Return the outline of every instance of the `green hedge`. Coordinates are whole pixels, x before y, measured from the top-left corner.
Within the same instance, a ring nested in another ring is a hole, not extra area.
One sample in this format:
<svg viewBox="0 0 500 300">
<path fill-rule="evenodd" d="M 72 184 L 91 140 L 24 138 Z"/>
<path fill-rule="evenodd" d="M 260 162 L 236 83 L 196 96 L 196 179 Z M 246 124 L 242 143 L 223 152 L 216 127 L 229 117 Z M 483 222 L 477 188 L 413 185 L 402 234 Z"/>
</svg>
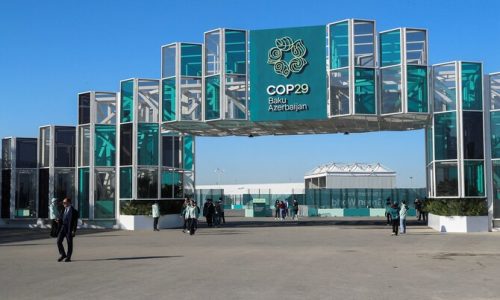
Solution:
<svg viewBox="0 0 500 300">
<path fill-rule="evenodd" d="M 484 198 L 458 198 L 460 199 L 452 198 L 441 198 L 437 199 L 435 198 L 433 199 L 428 199 L 423 202 L 423 211 L 442 216 L 483 216 L 488 214 L 487 204 L 487 200 Z"/>
<path fill-rule="evenodd" d="M 150 200 L 120 200 L 120 215 L 141 215 L 152 216 L 152 204 L 156 201 Z M 180 214 L 185 199 L 172 199 L 167 200 L 158 200 L 160 213 L 161 215 L 176 214 Z"/>
</svg>

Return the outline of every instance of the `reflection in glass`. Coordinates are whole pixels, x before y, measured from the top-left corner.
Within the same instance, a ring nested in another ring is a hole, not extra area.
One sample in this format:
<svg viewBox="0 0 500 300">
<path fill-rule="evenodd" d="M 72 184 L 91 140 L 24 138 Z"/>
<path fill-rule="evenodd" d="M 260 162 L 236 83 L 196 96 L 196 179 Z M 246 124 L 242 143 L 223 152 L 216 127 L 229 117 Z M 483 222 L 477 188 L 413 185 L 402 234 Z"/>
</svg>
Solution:
<svg viewBox="0 0 500 300">
<path fill-rule="evenodd" d="M 490 89 L 491 105 L 491 109 L 500 109 L 500 74 L 490 75 Z"/>
<path fill-rule="evenodd" d="M 443 196 L 458 196 L 458 183 L 457 162 L 435 162 L 436 178 L 436 196 L 440 197 Z"/>
<path fill-rule="evenodd" d="M 78 171 L 78 207 L 79 213 L 81 218 L 89 218 L 89 168 L 80 168 Z"/>
<path fill-rule="evenodd" d="M 54 196 L 60 201 L 67 197 L 73 199 L 74 199 L 74 180 L 75 176 L 74 169 L 54 169 Z"/>
<path fill-rule="evenodd" d="M 457 131 L 456 112 L 451 112 L 447 113 L 434 114 L 434 135 L 435 155 L 435 159 L 438 160 L 457 159 Z"/>
<path fill-rule="evenodd" d="M 170 78 L 162 80 L 162 119 L 164 122 L 171 121 L 175 121 L 176 119 L 176 78 Z"/>
<path fill-rule="evenodd" d="M 348 68 L 340 69 L 341 70 L 330 71 L 330 111 L 331 115 L 344 115 L 349 114 L 349 72 Z"/>
<path fill-rule="evenodd" d="M 433 67 L 434 87 L 433 86 L 434 96 L 434 108 L 435 112 L 447 111 L 456 110 L 456 77 L 455 64 L 447 64 Z"/>
<path fill-rule="evenodd" d="M 492 158 L 500 158 L 500 111 L 493 111 L 490 113 L 491 117 L 490 119 L 491 133 L 491 142 Z"/>
<path fill-rule="evenodd" d="M 16 183 L 15 206 L 15 217 L 19 218 L 26 217 L 36 217 L 36 170 L 35 169 L 31 170 L 16 170 Z"/>
<path fill-rule="evenodd" d="M 50 153 L 50 147 L 51 143 L 50 134 L 50 127 L 44 127 L 40 129 L 39 151 L 39 159 L 40 167 L 49 167 Z"/>
<path fill-rule="evenodd" d="M 246 119 L 246 77 L 244 76 L 226 75 L 225 96 L 226 105 L 225 118 L 227 119 L 243 120 Z"/>
<path fill-rule="evenodd" d="M 485 195 L 484 170 L 483 161 L 470 161 L 464 160 L 464 175 L 465 195 L 466 197 L 483 196 Z"/>
<path fill-rule="evenodd" d="M 375 49 L 375 43 L 374 22 L 370 21 L 364 21 L 354 20 L 354 52 L 355 66 L 368 67 L 375 67 L 374 55 Z"/>
<path fill-rule="evenodd" d="M 215 31 L 211 32 L 205 34 L 205 44 L 204 42 L 205 50 L 205 65 L 206 63 L 205 76 L 213 75 L 220 73 L 220 54 L 221 56 L 220 49 L 220 30 Z"/>
<path fill-rule="evenodd" d="M 426 31 L 420 30 L 406 29 L 406 52 L 407 64 L 427 65 L 426 40 Z"/>
<path fill-rule="evenodd" d="M 407 68 L 407 90 L 408 112 L 414 112 L 423 113 L 428 112 L 428 96 L 427 73 L 427 67 L 413 66 L 409 65 Z"/>
<path fill-rule="evenodd" d="M 148 122 L 153 123 L 158 122 L 159 106 L 159 80 L 151 80 L 139 79 L 138 83 L 137 108 L 137 118 L 138 122 Z"/>
<path fill-rule="evenodd" d="M 115 171 L 112 169 L 96 169 L 95 174 L 95 191 L 94 214 L 94 218 L 114 218 L 115 196 Z"/>
<path fill-rule="evenodd" d="M 482 112 L 472 112 L 464 111 L 462 124 L 463 130 L 463 141 L 464 159 L 484 159 L 483 136 L 483 119 Z"/>
<path fill-rule="evenodd" d="M 382 67 L 393 65 L 401 64 L 401 38 L 400 29 L 399 29 L 379 34 L 380 40 L 380 62 Z"/>
<path fill-rule="evenodd" d="M 158 197 L 158 170 L 153 168 L 138 168 L 137 173 L 137 199 L 153 199 Z"/>
<path fill-rule="evenodd" d="M 36 138 L 16 138 L 16 168 L 37 168 L 37 143 L 38 143 Z"/>
<path fill-rule="evenodd" d="M 345 67 L 349 65 L 349 48 L 348 41 L 349 43 L 348 30 L 348 21 L 344 21 L 346 22 L 342 22 L 330 25 L 330 69 L 335 69 Z"/>
<path fill-rule="evenodd" d="M 95 166 L 115 166 L 115 161 L 116 127 L 108 125 L 100 125 L 96 124 L 95 127 Z"/>
<path fill-rule="evenodd" d="M 225 30 L 225 69 L 227 74 L 246 74 L 246 32 L 239 30 Z"/>
<path fill-rule="evenodd" d="M 86 124 L 90 123 L 90 100 L 91 94 L 89 93 L 83 93 L 85 94 L 80 94 L 78 97 L 78 124 Z"/>
<path fill-rule="evenodd" d="M 120 164 L 121 166 L 130 165 L 132 164 L 132 141 L 133 143 L 132 136 L 133 138 L 132 131 L 132 124 L 130 123 L 126 123 L 128 124 L 124 124 L 120 125 Z"/>
<path fill-rule="evenodd" d="M 63 127 L 55 126 L 55 141 L 54 145 L 55 149 L 54 154 L 54 163 L 55 167 L 75 167 L 75 158 L 74 160 L 76 142 L 75 138 L 76 131 L 74 127 Z"/>
<path fill-rule="evenodd" d="M 382 114 L 386 114 L 393 113 L 402 112 L 401 97 L 401 68 L 398 66 L 382 69 L 381 70 L 381 80 L 382 84 L 381 99 L 381 106 Z"/>
<path fill-rule="evenodd" d="M 176 46 L 175 44 L 163 47 L 162 48 L 162 78 L 170 77 L 175 76 L 176 54 Z"/>
<path fill-rule="evenodd" d="M 375 114 L 376 112 L 375 82 L 375 70 L 366 68 L 355 68 L 355 82 L 354 86 L 355 92 L 355 114 Z"/>
<path fill-rule="evenodd" d="M 79 137 L 78 158 L 78 165 L 81 166 L 87 166 L 89 165 L 90 153 L 90 128 L 87 124 L 87 126 L 80 126 L 79 129 Z"/>
<path fill-rule="evenodd" d="M 220 76 L 212 76 L 206 78 L 205 95 L 205 119 L 210 120 L 219 119 L 221 115 L 220 114 Z"/>
<path fill-rule="evenodd" d="M 130 167 L 121 167 L 120 170 L 120 185 L 119 183 L 120 189 L 120 198 L 123 199 L 127 199 L 132 198 L 132 168 Z"/>
<path fill-rule="evenodd" d="M 137 148 L 137 161 L 138 165 L 158 165 L 158 149 L 159 143 L 158 130 L 158 124 L 150 123 L 138 123 Z"/>
<path fill-rule="evenodd" d="M 492 182 L 493 180 L 493 210 L 494 218 L 500 218 L 500 162 L 499 160 L 495 160 L 491 163 L 493 163 Z"/>
<path fill-rule="evenodd" d="M 462 104 L 464 110 L 482 110 L 482 71 L 481 64 L 477 63 L 462 63 Z"/>
<path fill-rule="evenodd" d="M 134 84 L 134 80 L 129 80 L 121 82 L 120 99 L 121 103 L 120 110 L 120 122 L 124 123 L 127 122 L 131 122 L 133 119 L 133 102 Z"/>
</svg>

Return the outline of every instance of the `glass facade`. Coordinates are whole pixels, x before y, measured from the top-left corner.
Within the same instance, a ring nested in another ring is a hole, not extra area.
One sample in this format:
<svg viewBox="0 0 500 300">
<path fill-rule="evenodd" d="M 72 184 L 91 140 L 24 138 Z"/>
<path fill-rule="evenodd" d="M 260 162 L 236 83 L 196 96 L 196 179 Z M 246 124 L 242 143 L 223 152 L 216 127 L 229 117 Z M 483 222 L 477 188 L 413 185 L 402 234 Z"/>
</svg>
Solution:
<svg viewBox="0 0 500 300">
<path fill-rule="evenodd" d="M 442 113 L 434 115 L 434 136 L 435 158 L 437 160 L 442 160 L 457 159 L 457 127 L 456 112 L 450 112 L 448 113 Z"/>
<path fill-rule="evenodd" d="M 493 159 L 498 158 L 500 158 L 500 111 L 492 111 L 490 114 L 491 146 L 491 155 Z"/>
<path fill-rule="evenodd" d="M 22 170 L 16 170 L 16 182 L 15 205 L 15 217 L 19 218 L 28 217 L 36 217 L 37 213 L 36 212 L 36 173 L 37 173 L 35 169 L 28 170 L 28 169 Z"/>
<path fill-rule="evenodd" d="M 485 196 L 484 168 L 483 161 L 464 160 L 464 177 L 465 197 L 481 197 Z"/>
<path fill-rule="evenodd" d="M 475 63 L 461 63 L 462 87 L 462 106 L 464 110 L 482 110 L 482 71 L 481 64 Z"/>
<path fill-rule="evenodd" d="M 37 168 L 37 138 L 16 138 L 16 161 L 15 168 Z"/>
<path fill-rule="evenodd" d="M 354 20 L 354 29 L 353 27 L 354 35 L 354 62 L 356 67 L 375 67 L 375 25 L 373 21 Z"/>
<path fill-rule="evenodd" d="M 54 167 L 75 167 L 75 158 L 76 132 L 74 127 L 63 127 L 56 126 L 54 129 Z"/>
<path fill-rule="evenodd" d="M 182 78 L 181 81 L 180 110 L 181 116 L 181 120 L 186 121 L 201 121 L 202 113 L 202 83 L 201 79 L 197 78 Z"/>
<path fill-rule="evenodd" d="M 132 129 L 133 127 L 131 123 L 126 123 L 128 124 L 121 124 L 120 127 L 120 164 L 121 166 L 132 165 L 132 155 L 133 151 L 132 147 L 133 141 L 133 134 Z"/>
<path fill-rule="evenodd" d="M 89 168 L 80 168 L 78 171 L 78 207 L 79 213 L 81 218 L 89 218 L 89 184 L 90 180 L 89 173 Z"/>
<path fill-rule="evenodd" d="M 162 47 L 162 78 L 172 77 L 175 76 L 176 70 L 175 65 L 176 67 L 176 45 L 174 44 Z"/>
<path fill-rule="evenodd" d="M 73 199 L 75 198 L 75 174 L 74 169 L 64 169 L 56 168 L 54 171 L 54 195 L 57 199 L 61 200 L 67 197 Z"/>
<path fill-rule="evenodd" d="M 402 112 L 401 91 L 401 68 L 398 66 L 382 69 L 381 70 L 381 80 L 382 84 L 381 99 L 381 106 L 382 114 L 385 114 Z"/>
<path fill-rule="evenodd" d="M 493 74 L 489 76 L 490 80 L 489 83 L 490 93 L 491 109 L 494 110 L 500 109 L 500 73 L 496 73 L 498 74 Z"/>
<path fill-rule="evenodd" d="M 78 158 L 78 166 L 89 166 L 90 160 L 90 126 L 88 125 L 86 126 L 81 126 L 78 128 L 79 132 L 79 137 Z"/>
<path fill-rule="evenodd" d="M 428 111 L 428 96 L 427 73 L 427 67 L 415 66 L 407 66 L 407 90 L 408 112 L 427 113 Z"/>
<path fill-rule="evenodd" d="M 205 95 L 205 119 L 210 120 L 219 119 L 221 115 L 220 106 L 220 76 L 212 76 L 206 78 Z"/>
<path fill-rule="evenodd" d="M 137 168 L 137 199 L 153 199 L 158 198 L 158 170 L 155 168 Z"/>
<path fill-rule="evenodd" d="M 446 162 L 436 162 L 435 164 L 436 196 L 440 197 L 445 196 L 458 196 L 458 167 L 456 161 L 448 161 Z"/>
<path fill-rule="evenodd" d="M 176 121 L 176 82 L 175 78 L 170 78 L 162 80 L 162 119 L 164 122 L 169 121 Z"/>
<path fill-rule="evenodd" d="M 457 89 L 456 76 L 456 67 L 454 63 L 451 64 L 441 65 L 433 67 L 434 87 L 433 85 L 434 108 L 434 112 L 449 111 L 456 110 Z"/>
<path fill-rule="evenodd" d="M 237 30 L 225 30 L 225 68 L 226 74 L 246 74 L 246 32 Z"/>
<path fill-rule="evenodd" d="M 349 95 L 350 97 L 349 88 L 349 68 L 341 69 L 340 70 L 330 71 L 330 111 L 331 115 L 344 115 L 349 114 Z"/>
<path fill-rule="evenodd" d="M 493 211 L 494 218 L 500 218 L 500 160 L 493 160 L 492 163 L 492 174 L 493 196 L 493 205 L 494 213 Z"/>
<path fill-rule="evenodd" d="M 376 114 L 376 106 L 375 83 L 375 70 L 366 68 L 355 68 L 355 81 L 354 85 L 355 91 L 354 90 L 355 98 L 355 114 Z"/>
<path fill-rule="evenodd" d="M 121 104 L 120 107 L 120 122 L 124 123 L 127 122 L 131 122 L 133 119 L 133 114 L 134 84 L 134 80 L 129 80 L 121 82 L 120 97 Z"/>
<path fill-rule="evenodd" d="M 137 161 L 138 165 L 158 165 L 158 161 L 159 139 L 158 135 L 159 129 L 159 125 L 152 123 L 138 123 L 137 148 Z"/>
<path fill-rule="evenodd" d="M 463 111 L 463 130 L 463 155 L 464 159 L 484 159 L 483 124 L 483 112 Z"/>
<path fill-rule="evenodd" d="M 119 185 L 120 189 L 120 198 L 123 199 L 128 199 L 132 198 L 132 167 L 121 167 L 120 170 L 120 181 Z"/>
<path fill-rule="evenodd" d="M 401 63 L 401 31 L 399 29 L 383 33 L 380 33 L 379 38 L 380 36 L 380 62 L 382 67 L 394 65 L 397 65 Z"/>
<path fill-rule="evenodd" d="M 95 188 L 94 211 L 94 219 L 110 218 L 114 218 L 115 214 L 114 212 L 115 204 L 115 169 L 105 169 L 97 168 L 95 172 Z"/>
<path fill-rule="evenodd" d="M 78 124 L 86 124 L 90 123 L 90 102 L 91 94 L 89 93 L 82 93 L 84 94 L 79 94 L 78 99 Z"/>
<path fill-rule="evenodd" d="M 216 30 L 205 34 L 205 41 L 204 45 L 205 49 L 205 75 L 208 76 L 218 74 L 220 73 L 220 58 L 221 54 L 220 39 L 220 31 Z"/>
<path fill-rule="evenodd" d="M 335 69 L 349 66 L 349 30 L 348 21 L 344 21 L 346 22 L 342 22 L 330 25 L 329 30 L 330 28 L 330 69 Z"/>
<path fill-rule="evenodd" d="M 95 160 L 94 162 L 95 166 L 115 166 L 116 140 L 116 127 L 109 125 L 101 125 L 95 124 L 95 141 L 94 150 Z"/>
<path fill-rule="evenodd" d="M 198 77 L 202 76 L 202 46 L 198 44 L 186 44 L 182 43 L 181 46 L 181 76 L 193 76 Z"/>
<path fill-rule="evenodd" d="M 184 198 L 183 191 L 183 174 L 179 172 L 174 171 L 164 170 L 161 177 L 161 198 Z"/>
</svg>

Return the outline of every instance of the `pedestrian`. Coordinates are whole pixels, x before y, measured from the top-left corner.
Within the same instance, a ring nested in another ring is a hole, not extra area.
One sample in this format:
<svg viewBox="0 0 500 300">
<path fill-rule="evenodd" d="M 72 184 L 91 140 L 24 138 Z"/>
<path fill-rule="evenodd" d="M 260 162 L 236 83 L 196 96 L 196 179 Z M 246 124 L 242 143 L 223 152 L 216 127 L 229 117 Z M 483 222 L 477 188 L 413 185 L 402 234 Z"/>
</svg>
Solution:
<svg viewBox="0 0 500 300">
<path fill-rule="evenodd" d="M 213 214 L 214 225 L 215 227 L 219 227 L 220 225 L 220 212 L 221 214 L 220 206 L 220 202 L 216 202 L 214 206 L 214 216 Z"/>
<path fill-rule="evenodd" d="M 51 221 L 51 229 L 50 236 L 54 238 L 56 238 L 58 235 L 59 228 L 58 224 L 57 219 L 60 213 L 57 201 L 57 198 L 52 198 L 51 202 L 49 205 L 49 218 Z"/>
<path fill-rule="evenodd" d="M 407 213 L 409 208 L 406 203 L 406 201 L 402 201 L 402 203 L 399 211 L 400 225 L 400 233 L 405 234 L 406 234 L 406 221 Z"/>
<path fill-rule="evenodd" d="M 75 236 L 77 228 L 78 217 L 79 215 L 78 211 L 72 206 L 70 198 L 65 198 L 63 201 L 64 210 L 60 214 L 57 221 L 58 222 L 59 230 L 57 241 L 57 244 L 60 255 L 58 262 L 64 261 L 67 262 L 71 262 L 71 259 L 73 251 L 73 239 Z M 67 245 L 67 253 L 65 250 L 63 245 L 63 241 L 66 237 Z"/>
<path fill-rule="evenodd" d="M 191 201 L 191 205 L 188 207 L 187 211 L 189 223 L 189 228 L 188 232 L 190 235 L 194 235 L 197 229 L 197 221 L 199 214 L 199 209 L 195 201 Z"/>
<path fill-rule="evenodd" d="M 295 198 L 293 201 L 293 219 L 299 220 L 298 219 L 298 215 L 299 205 L 297 200 Z"/>
<path fill-rule="evenodd" d="M 391 225 L 392 223 L 390 211 L 392 203 L 392 202 L 389 196 L 386 200 L 386 204 L 385 209 L 386 207 L 385 213 L 387 220 L 387 225 Z"/>
<path fill-rule="evenodd" d="M 219 198 L 220 208 L 220 217 L 222 221 L 223 224 L 227 223 L 225 221 L 224 206 L 224 202 L 222 197 Z"/>
<path fill-rule="evenodd" d="M 214 209 L 212 199 L 207 199 L 207 200 L 204 205 L 203 212 L 203 216 L 205 216 L 208 227 L 212 227 L 213 225 L 213 219 Z"/>
<path fill-rule="evenodd" d="M 389 212 L 391 216 L 392 224 L 392 235 L 398 235 L 399 219 L 399 209 L 397 203 L 393 203 L 393 204 L 390 209 Z"/>
<path fill-rule="evenodd" d="M 281 220 L 284 221 L 286 216 L 285 213 L 286 215 L 286 206 L 284 202 L 285 201 L 280 201 L 280 210 Z"/>
<path fill-rule="evenodd" d="M 281 218 L 280 211 L 280 201 L 278 198 L 275 202 L 275 220 L 277 220 Z"/>
<path fill-rule="evenodd" d="M 417 198 L 414 202 L 416 213 L 418 221 L 421 221 L 422 215 L 422 202 Z"/>
<path fill-rule="evenodd" d="M 285 199 L 285 217 L 290 216 L 289 211 L 289 204 L 288 200 Z"/>
<path fill-rule="evenodd" d="M 189 198 L 185 198 L 185 200 L 183 204 L 180 217 L 183 219 L 183 232 L 186 232 L 188 224 L 188 219 L 186 216 L 186 211 L 191 202 Z"/>
<path fill-rule="evenodd" d="M 159 231 L 158 227 L 158 223 L 160 215 L 159 205 L 158 201 L 155 201 L 152 205 L 152 216 L 154 221 L 153 224 L 153 230 L 155 231 Z"/>
<path fill-rule="evenodd" d="M 425 224 L 427 222 L 428 218 L 428 210 L 426 206 L 427 200 L 427 198 L 425 198 L 424 201 L 421 202 L 421 212 L 422 220 Z"/>
</svg>

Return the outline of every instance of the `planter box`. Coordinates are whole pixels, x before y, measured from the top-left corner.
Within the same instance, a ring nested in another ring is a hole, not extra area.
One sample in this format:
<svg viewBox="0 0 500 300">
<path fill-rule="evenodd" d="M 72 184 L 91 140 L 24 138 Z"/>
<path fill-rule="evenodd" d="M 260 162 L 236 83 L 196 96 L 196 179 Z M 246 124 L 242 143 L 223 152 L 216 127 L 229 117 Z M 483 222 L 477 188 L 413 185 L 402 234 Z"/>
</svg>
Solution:
<svg viewBox="0 0 500 300">
<path fill-rule="evenodd" d="M 120 215 L 118 222 L 120 229 L 131 230 L 153 230 L 153 219 L 151 216 L 139 215 Z M 158 226 L 160 229 L 165 228 L 178 228 L 182 226 L 183 219 L 179 217 L 176 213 L 175 215 L 164 215 L 159 218 Z"/>
<path fill-rule="evenodd" d="M 458 233 L 477 232 L 489 232 L 488 220 L 488 216 L 441 216 L 437 215 L 429 214 L 428 219 L 428 226 L 439 232 L 454 232 Z"/>
</svg>

